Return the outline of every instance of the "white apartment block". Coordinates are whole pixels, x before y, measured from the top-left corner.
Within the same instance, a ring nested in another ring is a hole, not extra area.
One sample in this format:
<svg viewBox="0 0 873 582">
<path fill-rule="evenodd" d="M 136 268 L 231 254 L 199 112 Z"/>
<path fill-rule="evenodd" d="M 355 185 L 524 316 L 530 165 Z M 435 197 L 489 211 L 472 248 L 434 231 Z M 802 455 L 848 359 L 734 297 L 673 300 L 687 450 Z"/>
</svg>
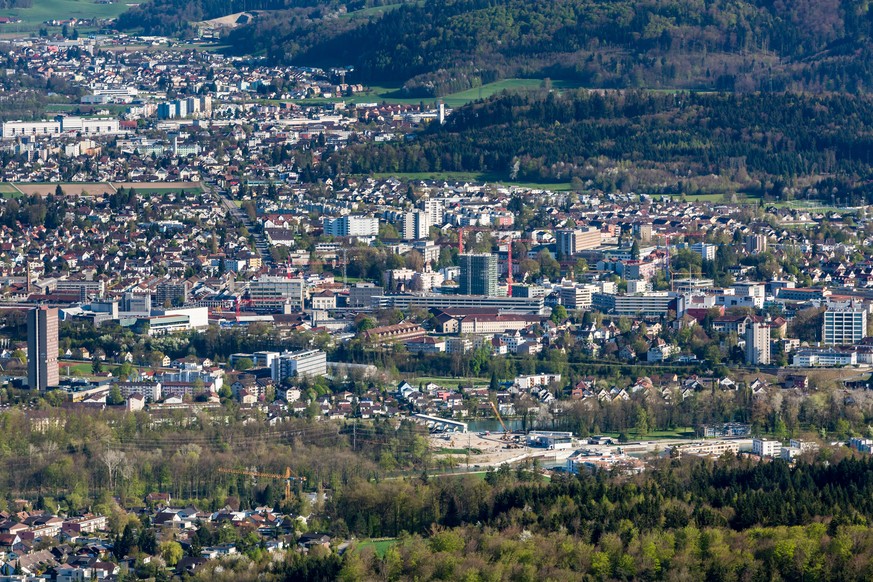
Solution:
<svg viewBox="0 0 873 582">
<path fill-rule="evenodd" d="M 754 322 L 746 327 L 745 342 L 745 359 L 747 365 L 769 365 L 771 358 L 771 348 L 770 327 L 763 323 Z"/>
<path fill-rule="evenodd" d="M 582 251 L 599 247 L 602 241 L 602 236 L 600 230 L 594 227 L 590 227 L 584 230 L 580 229 L 568 230 L 570 229 L 560 230 L 556 231 L 557 251 L 565 256 L 569 256 L 574 255 Z"/>
<path fill-rule="evenodd" d="M 430 228 L 432 224 L 430 214 L 423 210 L 416 210 L 414 211 L 405 213 L 401 221 L 401 235 L 404 240 L 417 240 L 429 238 Z"/>
<path fill-rule="evenodd" d="M 343 216 L 338 218 L 325 217 L 323 220 L 324 234 L 336 237 L 359 237 L 378 236 L 379 230 L 379 223 L 378 218 L 361 216 Z"/>
<path fill-rule="evenodd" d="M 752 453 L 762 457 L 772 457 L 776 456 L 780 453 L 782 445 L 779 441 L 758 438 L 754 438 L 752 444 Z"/>
<path fill-rule="evenodd" d="M 828 308 L 824 314 L 822 340 L 825 345 L 850 345 L 861 341 L 867 334 L 867 311 L 860 309 L 834 309 Z"/>
<path fill-rule="evenodd" d="M 310 377 L 326 375 L 327 371 L 326 353 L 319 350 L 306 350 L 298 352 L 284 352 L 279 357 L 274 359 L 272 363 L 272 377 L 274 381 L 280 382 L 286 378 L 292 377 L 302 377 L 306 376 Z"/>
</svg>

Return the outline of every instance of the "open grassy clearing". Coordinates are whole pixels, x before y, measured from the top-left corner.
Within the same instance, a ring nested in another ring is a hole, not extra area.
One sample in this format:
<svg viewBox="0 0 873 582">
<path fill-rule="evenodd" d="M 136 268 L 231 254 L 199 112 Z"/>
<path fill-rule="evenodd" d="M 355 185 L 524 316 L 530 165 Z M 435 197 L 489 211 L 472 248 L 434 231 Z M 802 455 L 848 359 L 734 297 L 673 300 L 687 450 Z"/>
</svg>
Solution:
<svg viewBox="0 0 873 582">
<path fill-rule="evenodd" d="M 425 385 L 432 382 L 444 387 L 453 387 L 457 388 L 460 385 L 470 386 L 472 384 L 481 386 L 489 384 L 490 378 L 474 377 L 463 377 L 459 378 L 445 377 L 413 377 L 406 380 L 415 388 L 420 384 Z"/>
<path fill-rule="evenodd" d="M 377 556 L 380 558 L 384 557 L 387 550 L 398 543 L 398 538 L 383 538 L 381 539 L 374 539 L 362 541 L 357 544 L 357 551 L 359 552 L 367 548 L 372 548 Z"/>
<path fill-rule="evenodd" d="M 6 16 L 21 19 L 21 23 L 13 23 L 0 26 L 0 32 L 24 32 L 40 28 L 45 21 L 55 19 L 59 20 L 100 18 L 116 18 L 128 9 L 128 3 L 123 0 L 112 4 L 99 4 L 91 0 L 34 0 L 32 6 L 28 8 L 13 8 L 0 11 L 0 16 Z"/>
</svg>

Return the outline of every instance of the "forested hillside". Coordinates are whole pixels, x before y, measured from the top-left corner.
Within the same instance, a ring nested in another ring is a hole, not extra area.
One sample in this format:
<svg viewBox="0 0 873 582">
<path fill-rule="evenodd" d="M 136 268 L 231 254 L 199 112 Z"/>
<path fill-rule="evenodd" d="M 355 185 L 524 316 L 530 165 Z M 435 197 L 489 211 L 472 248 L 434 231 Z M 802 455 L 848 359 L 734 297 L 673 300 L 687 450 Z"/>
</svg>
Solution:
<svg viewBox="0 0 873 582">
<path fill-rule="evenodd" d="M 871 576 L 871 473 L 871 461 L 849 459 L 827 465 L 799 463 L 794 469 L 783 462 L 762 463 L 724 458 L 716 466 L 711 461 L 666 459 L 636 478 L 609 474 L 557 477 L 544 484 L 533 471 L 503 469 L 487 473 L 483 481 L 470 476 L 359 483 L 338 493 L 325 505 L 334 531 L 365 536 L 398 536 L 397 542 L 379 555 L 370 548 L 353 548 L 340 558 L 325 553 L 293 556 L 260 569 L 268 571 L 262 579 L 353 580 L 772 580 L 865 580 Z M 251 570 L 229 571 L 226 564 L 200 572 L 199 580 L 229 580 L 250 574 Z M 229 568 L 251 567 L 239 562 Z"/>
<path fill-rule="evenodd" d="M 661 87 L 750 91 L 755 90 L 779 91 L 787 89 L 861 92 L 873 82 L 870 3 L 854 0 L 718 0 L 703 3 L 698 0 L 546 0 L 534 3 L 521 0 L 430 0 L 401 6 L 356 27 L 339 18 L 316 20 L 274 17 L 233 32 L 230 41 L 243 50 L 262 50 L 278 61 L 306 64 L 355 66 L 357 81 L 404 83 L 407 94 L 417 96 L 440 95 L 510 76 L 545 76 L 578 81 L 594 87 Z"/>
<path fill-rule="evenodd" d="M 850 202 L 849 198 L 868 196 L 873 148 L 873 100 L 865 97 L 782 94 L 716 94 L 582 91 L 559 94 L 542 91 L 534 95 L 504 94 L 455 110 L 444 126 L 434 125 L 411 141 L 384 144 L 362 143 L 337 152 L 326 161 L 328 173 L 487 171 L 509 179 L 545 181 L 591 180 L 598 188 L 674 193 L 692 192 L 695 187 L 706 187 L 708 191 L 736 191 L 737 187 L 759 194 L 773 193 L 776 198 L 792 195 L 792 189 L 812 185 L 822 179 L 850 179 L 854 185 L 853 193 L 841 188 L 834 202 Z"/>
<path fill-rule="evenodd" d="M 179 34 L 188 30 L 189 23 L 215 18 L 244 11 L 268 11 L 264 18 L 272 18 L 271 11 L 290 11 L 279 15 L 280 19 L 287 21 L 292 11 L 303 8 L 318 9 L 308 13 L 308 18 L 314 22 L 335 10 L 357 10 L 365 7 L 382 5 L 390 0 L 353 0 L 346 2 L 339 0 L 150 0 L 133 8 L 120 16 L 118 20 L 118 27 L 122 30 L 141 30 L 150 34 Z"/>
</svg>

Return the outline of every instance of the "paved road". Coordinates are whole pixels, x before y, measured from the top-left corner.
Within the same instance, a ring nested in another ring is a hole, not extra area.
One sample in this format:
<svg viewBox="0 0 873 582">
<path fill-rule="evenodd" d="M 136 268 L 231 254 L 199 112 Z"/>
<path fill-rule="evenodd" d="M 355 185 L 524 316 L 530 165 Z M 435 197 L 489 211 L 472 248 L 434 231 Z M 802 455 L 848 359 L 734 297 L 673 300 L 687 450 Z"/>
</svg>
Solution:
<svg viewBox="0 0 873 582">
<path fill-rule="evenodd" d="M 258 225 L 255 224 L 241 208 L 236 205 L 226 194 L 222 194 L 214 185 L 208 184 L 203 184 L 212 194 L 218 198 L 228 211 L 230 217 L 242 223 L 254 239 L 255 246 L 255 250 L 261 259 L 262 263 L 269 266 L 274 266 L 269 245 L 265 236 Z"/>
</svg>

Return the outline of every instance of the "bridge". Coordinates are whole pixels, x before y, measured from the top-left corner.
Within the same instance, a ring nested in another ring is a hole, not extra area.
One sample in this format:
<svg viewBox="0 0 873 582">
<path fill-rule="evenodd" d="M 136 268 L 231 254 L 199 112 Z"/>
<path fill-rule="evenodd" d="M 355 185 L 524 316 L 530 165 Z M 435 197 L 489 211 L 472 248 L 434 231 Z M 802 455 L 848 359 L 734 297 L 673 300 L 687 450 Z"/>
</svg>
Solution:
<svg viewBox="0 0 873 582">
<path fill-rule="evenodd" d="M 468 427 L 467 423 L 444 418 L 421 414 L 414 414 L 411 418 L 416 421 L 425 424 L 432 429 L 443 432 L 459 432 L 464 433 L 468 432 Z"/>
</svg>

